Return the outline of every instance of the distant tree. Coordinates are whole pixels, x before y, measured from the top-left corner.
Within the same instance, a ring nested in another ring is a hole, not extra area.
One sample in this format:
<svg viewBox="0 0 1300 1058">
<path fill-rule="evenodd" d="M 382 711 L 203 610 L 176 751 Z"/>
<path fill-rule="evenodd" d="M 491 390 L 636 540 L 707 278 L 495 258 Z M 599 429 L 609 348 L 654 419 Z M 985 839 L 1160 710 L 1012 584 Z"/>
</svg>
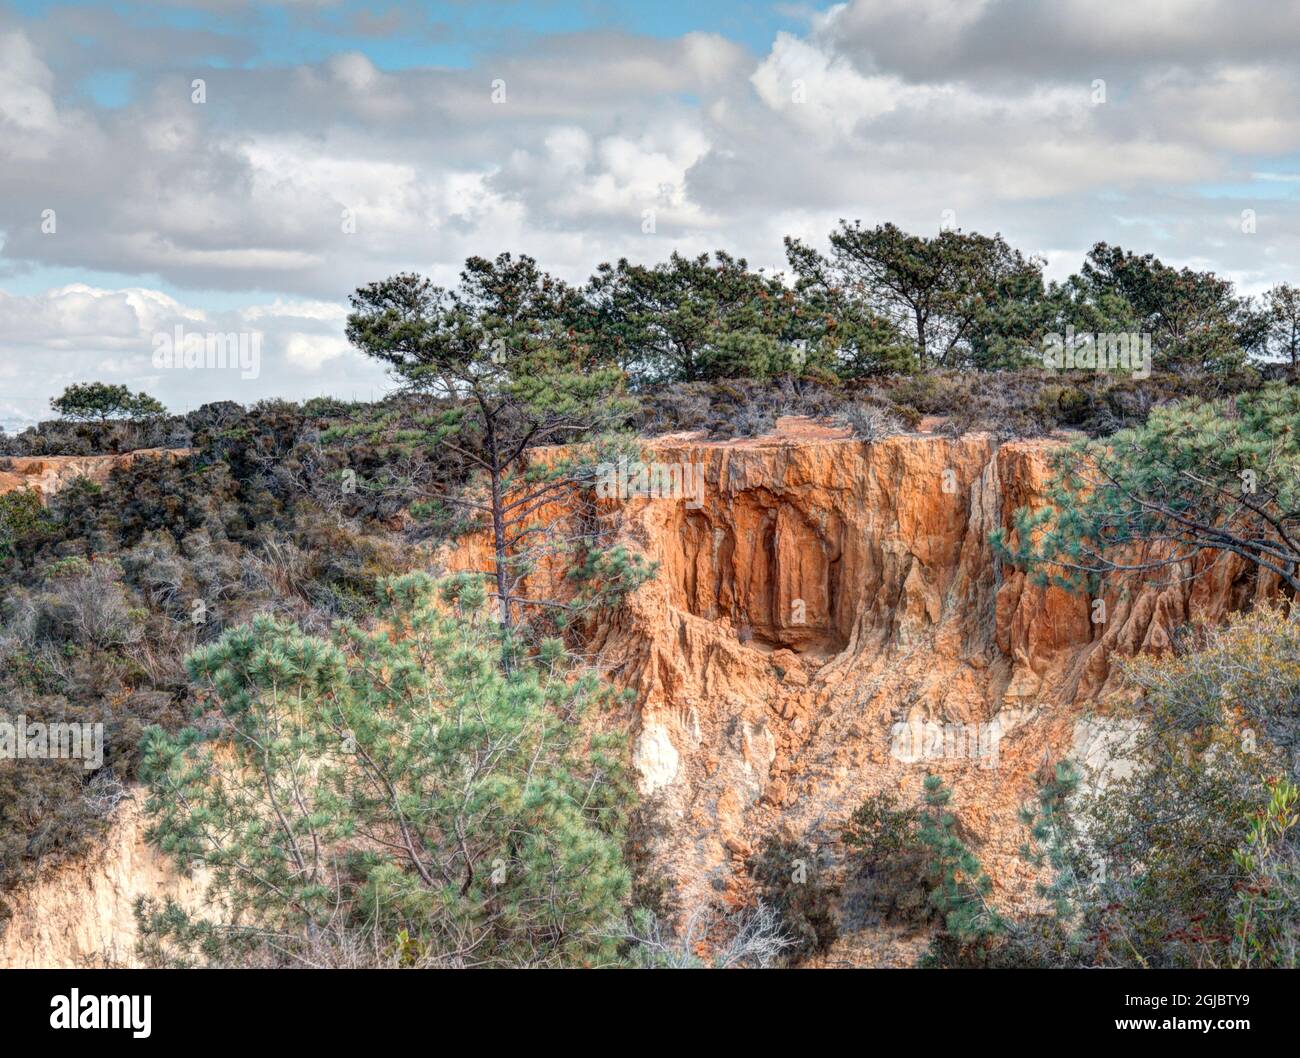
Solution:
<svg viewBox="0 0 1300 1058">
<path fill-rule="evenodd" d="M 1275 383 L 1253 393 L 1218 401 L 1194 400 L 1154 407 L 1146 423 L 1102 439 L 1074 444 L 1053 456 L 1054 473 L 1045 502 L 1038 510 L 1022 509 L 1015 516 L 1015 544 L 1001 531 L 994 534 L 995 544 L 1014 561 L 1033 567 L 1037 578 L 1080 589 L 1100 575 L 1110 573 L 1152 575 L 1162 570 L 1185 576 L 1187 562 L 1206 550 L 1231 552 L 1278 576 L 1292 592 L 1300 592 L 1300 390 Z"/>
<path fill-rule="evenodd" d="M 1264 311 L 1268 324 L 1268 342 L 1269 351 L 1284 358 L 1290 366 L 1293 378 L 1300 367 L 1300 288 L 1286 283 L 1281 283 L 1271 289 L 1264 298 Z"/>
<path fill-rule="evenodd" d="M 492 579 L 502 628 L 513 629 L 532 606 L 570 612 L 579 604 L 523 596 L 522 580 L 543 560 L 568 551 L 574 567 L 604 600 L 645 575 L 641 563 L 621 548 L 606 547 L 599 520 L 576 518 L 571 534 L 542 517 L 548 507 L 589 496 L 602 459 L 609 460 L 619 443 L 610 439 L 632 411 L 621 369 L 601 360 L 574 322 L 581 314 L 578 292 L 538 268 L 532 257 L 503 254 L 492 261 L 477 257 L 467 260 L 458 288 L 450 292 L 417 275 L 403 274 L 357 289 L 345 332 L 354 346 L 390 366 L 410 391 L 431 399 L 426 413 L 404 432 L 407 443 L 425 445 L 462 466 L 467 473 L 465 487 L 424 489 L 421 498 L 438 506 L 452 505 L 484 525 L 491 537 L 493 569 L 481 571 Z M 566 453 L 534 462 L 533 449 L 543 445 L 571 445 Z"/>
<path fill-rule="evenodd" d="M 889 320 L 913 342 L 918 367 L 954 366 L 978 356 L 1005 357 L 1006 345 L 998 336 L 999 325 L 1012 325 L 1003 339 L 1013 338 L 1025 325 L 1006 305 L 1007 300 L 1041 297 L 1041 264 L 1012 249 L 1002 237 L 946 230 L 934 237 L 912 236 L 890 223 L 867 229 L 858 222 L 843 221 L 830 237 L 831 251 L 824 285 Z M 787 254 L 798 273 L 799 263 L 811 261 L 807 248 L 797 240 L 786 239 Z"/>
<path fill-rule="evenodd" d="M 263 615 L 188 658 L 189 673 L 215 691 L 214 707 L 199 726 L 170 735 L 153 728 L 145 739 L 143 775 L 149 786 L 150 839 L 186 870 L 200 864 L 208 870 L 207 901 L 194 915 L 173 907 L 142 907 L 144 953 L 154 962 L 330 964 L 357 952 L 372 964 L 476 966 L 567 966 L 613 962 L 616 956 L 608 928 L 620 915 L 630 887 L 620 848 L 632 791 L 622 738 L 591 733 L 583 719 L 610 698 L 598 679 L 576 668 L 553 639 L 535 657 L 506 671 L 499 662 L 503 645 L 491 621 L 480 616 L 487 597 L 480 582 L 465 577 L 439 584 L 420 572 L 382 581 L 375 631 L 344 624 L 329 641 L 305 635 L 296 626 Z"/>
<path fill-rule="evenodd" d="M 1249 300 L 1238 297 L 1231 282 L 1212 273 L 1165 265 L 1151 254 L 1139 255 L 1099 241 L 1089 253 L 1077 281 L 1085 299 L 1109 307 L 1102 315 L 1113 313 L 1129 317 L 1138 331 L 1151 333 L 1155 366 L 1178 370 L 1226 371 L 1244 365 L 1250 353 L 1259 350 L 1265 337 L 1260 315 L 1252 311 Z M 1118 307 L 1127 304 L 1128 312 Z"/>
<path fill-rule="evenodd" d="M 787 237 L 786 244 L 788 262 L 795 279 L 794 288 L 798 296 L 796 332 L 803 347 L 811 352 L 810 364 L 815 367 L 826 367 L 842 380 L 891 373 L 907 373 L 915 370 L 917 361 L 912 345 L 892 320 L 878 312 L 842 285 L 843 278 L 820 252 Z"/>
<path fill-rule="evenodd" d="M 1059 283 L 1053 282 L 1047 291 L 1046 299 L 1050 306 L 1053 329 L 1062 334 L 1071 326 L 1079 333 L 1129 333 L 1142 331 L 1144 322 L 1122 292 L 1116 289 L 1098 287 L 1090 283 L 1078 273 Z"/>
<path fill-rule="evenodd" d="M 622 258 L 616 265 L 600 264 L 587 289 L 595 342 L 614 356 L 639 386 L 675 381 L 689 382 L 738 377 L 765 377 L 785 372 L 800 373 L 809 366 L 804 348 L 797 346 L 796 295 L 775 276 L 750 269 L 746 260 L 720 251 L 689 258 L 674 252 L 669 261 L 652 266 L 635 265 Z"/>
<path fill-rule="evenodd" d="M 160 402 L 143 392 L 132 393 L 126 386 L 92 382 L 70 385 L 59 397 L 50 399 L 51 408 L 62 416 L 72 420 L 105 422 L 115 419 L 138 421 L 166 414 L 166 409 Z"/>
<path fill-rule="evenodd" d="M 970 365 L 985 370 L 1013 369 L 1039 364 L 1043 337 L 1053 327 L 1054 313 L 1043 282 L 1042 262 L 1036 259 L 1022 260 L 1013 252 L 1011 260 L 998 263 L 1003 251 L 995 247 L 990 254 L 995 263 L 989 283 L 991 293 L 980 297 L 969 335 L 965 340 L 966 351 L 965 358 Z"/>
</svg>

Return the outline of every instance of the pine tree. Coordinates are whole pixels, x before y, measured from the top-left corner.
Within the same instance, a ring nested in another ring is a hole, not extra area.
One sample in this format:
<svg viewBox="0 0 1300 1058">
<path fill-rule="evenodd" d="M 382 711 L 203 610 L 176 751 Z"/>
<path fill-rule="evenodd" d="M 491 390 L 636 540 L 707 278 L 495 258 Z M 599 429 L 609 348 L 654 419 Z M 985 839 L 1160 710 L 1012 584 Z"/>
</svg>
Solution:
<svg viewBox="0 0 1300 1058">
<path fill-rule="evenodd" d="M 107 422 L 113 419 L 136 421 L 154 418 L 165 414 L 167 409 L 158 401 L 144 392 L 132 393 L 125 385 L 114 385 L 98 382 L 72 384 L 58 397 L 50 399 L 51 408 L 69 420 Z"/>
<path fill-rule="evenodd" d="M 1011 344 L 1033 339 L 1037 324 L 1024 307 L 1042 300 L 1042 263 L 1011 248 L 1002 236 L 946 230 L 933 237 L 913 236 L 888 223 L 866 229 L 858 222 L 843 221 L 830 236 L 831 254 L 826 261 L 794 239 L 786 239 L 787 255 L 796 271 L 806 278 L 820 276 L 817 285 L 856 306 L 861 320 L 878 314 L 909 339 L 919 368 L 956 367 L 973 359 L 1005 359 Z"/>
<path fill-rule="evenodd" d="M 1073 855 L 1075 835 L 1066 808 L 1067 801 L 1079 786 L 1079 774 L 1070 762 L 1064 761 L 1057 764 L 1050 778 L 1039 787 L 1037 806 L 1022 808 L 1020 820 L 1027 827 L 1027 838 L 1021 849 L 1022 858 L 1033 866 L 1050 870 L 1050 880 L 1038 884 L 1038 895 L 1047 898 L 1058 921 L 1068 922 L 1081 910 L 1082 901 L 1079 896 L 1081 885 Z"/>
<path fill-rule="evenodd" d="M 426 447 L 462 470 L 460 482 L 439 487 L 406 482 L 425 508 L 456 508 L 491 536 L 492 568 L 479 571 L 490 580 L 502 627 L 516 629 L 526 613 L 541 608 L 565 614 L 575 609 L 572 600 L 524 596 L 523 584 L 530 573 L 559 553 L 569 555 L 562 561 L 581 566 L 589 552 L 610 546 L 602 521 L 593 514 L 591 490 L 601 467 L 632 450 L 623 429 L 631 411 L 620 369 L 601 359 L 581 328 L 582 306 L 578 292 L 538 268 L 532 257 L 501 254 L 494 260 L 469 258 L 457 289 L 448 291 L 415 274 L 402 274 L 356 290 L 347 324 L 348 339 L 369 355 L 390 365 L 409 391 L 428 401 L 426 411 L 400 428 L 397 440 Z M 623 554 L 627 578 L 606 588 L 629 590 L 649 572 L 633 555 Z M 333 430 L 324 440 L 370 439 L 390 423 Z M 567 445 L 565 452 L 537 459 L 537 450 L 544 445 Z M 571 511 L 562 524 L 547 515 L 559 507 Z"/>
<path fill-rule="evenodd" d="M 959 945 L 982 948 L 1005 930 L 1002 918 L 986 903 L 992 884 L 976 857 L 956 833 L 956 818 L 947 808 L 952 795 L 937 775 L 927 775 L 924 784 L 925 810 L 917 836 L 928 853 L 927 873 L 930 885 L 930 901 L 942 918 L 946 934 Z"/>
<path fill-rule="evenodd" d="M 1291 377 L 1294 381 L 1300 368 L 1300 287 L 1286 283 L 1279 283 L 1264 296 L 1264 318 L 1267 322 L 1267 338 L 1269 351 L 1281 357 L 1289 365 Z"/>
<path fill-rule="evenodd" d="M 690 382 L 742 377 L 761 378 L 789 372 L 799 374 L 809 367 L 804 350 L 793 343 L 804 336 L 798 329 L 797 296 L 775 276 L 750 269 L 746 261 L 718 250 L 711 263 L 708 253 L 692 258 L 674 252 L 669 261 L 652 266 L 634 265 L 625 260 L 600 265 L 586 289 L 594 340 L 613 352 L 635 382 L 642 387 L 671 382 Z"/>
<path fill-rule="evenodd" d="M 375 960 L 445 965 L 546 965 L 602 963 L 614 957 L 608 924 L 619 912 L 631 886 L 620 848 L 631 792 L 623 740 L 592 733 L 585 719 L 610 697 L 593 675 L 573 669 L 559 643 L 549 640 L 532 660 L 503 669 L 501 630 L 483 616 L 485 594 L 477 580 L 462 577 L 439 585 L 422 573 L 381 581 L 382 604 L 374 631 L 344 624 L 329 641 L 306 635 L 291 624 L 262 616 L 188 658 L 189 673 L 213 692 L 210 707 L 197 724 L 173 736 L 153 728 L 145 739 L 143 774 L 151 789 L 149 838 L 186 868 L 201 864 L 211 876 L 204 913 L 188 916 L 175 907 L 142 909 L 147 952 L 156 962 L 279 962 L 293 964 L 335 960 L 343 951 L 373 949 Z"/>
<path fill-rule="evenodd" d="M 1223 401 L 1190 400 L 1153 408 L 1146 423 L 1097 441 L 1077 443 L 1055 454 L 1046 503 L 1036 510 L 1022 509 L 1014 517 L 1015 533 L 994 532 L 994 545 L 1011 561 L 1034 570 L 1036 580 L 1078 590 L 1095 589 L 1102 574 L 1186 577 L 1190 561 L 1209 549 L 1233 553 L 1278 576 L 1295 592 L 1300 588 L 1300 391 L 1283 385 L 1273 385 Z"/>
<path fill-rule="evenodd" d="M 913 347 L 893 320 L 876 309 L 855 285 L 845 283 L 846 276 L 820 253 L 788 236 L 785 241 L 787 258 L 795 280 L 794 287 L 799 299 L 796 307 L 798 339 L 805 344 L 809 374 L 817 374 L 824 369 L 842 380 L 915 371 L 917 362 Z"/>
<path fill-rule="evenodd" d="M 1267 317 L 1253 310 L 1249 299 L 1238 297 L 1231 281 L 1211 273 L 1170 267 L 1151 254 L 1140 255 L 1100 241 L 1091 248 L 1080 275 L 1071 279 L 1085 300 L 1099 304 L 1124 304 L 1136 331 L 1151 333 L 1156 366 L 1173 370 L 1227 372 L 1244 366 L 1249 353 L 1259 350 L 1267 340 Z"/>
</svg>

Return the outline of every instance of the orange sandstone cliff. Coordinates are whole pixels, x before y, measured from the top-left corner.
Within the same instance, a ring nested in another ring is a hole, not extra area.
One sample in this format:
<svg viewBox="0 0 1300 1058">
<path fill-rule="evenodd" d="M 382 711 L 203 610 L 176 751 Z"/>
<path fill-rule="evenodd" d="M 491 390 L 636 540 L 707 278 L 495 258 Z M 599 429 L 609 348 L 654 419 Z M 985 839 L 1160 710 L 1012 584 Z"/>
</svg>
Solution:
<svg viewBox="0 0 1300 1058">
<path fill-rule="evenodd" d="M 139 450 L 113 455 L 71 456 L 33 456 L 0 458 L 0 494 L 22 489 L 36 489 L 44 501 L 75 478 L 85 477 L 97 483 L 105 482 L 114 469 L 129 466 L 138 459 L 145 458 L 176 460 L 188 454 L 188 450 L 159 448 Z"/>
<path fill-rule="evenodd" d="M 1231 554 L 1200 560 L 1197 576 L 1172 584 L 1106 584 L 1101 601 L 1035 583 L 1000 562 L 988 539 L 996 527 L 1012 531 L 1014 510 L 1044 496 L 1052 440 L 999 443 L 990 435 L 909 434 L 868 443 L 811 423 L 784 419 L 774 435 L 719 443 L 676 434 L 647 444 L 644 462 L 702 468 L 704 489 L 694 497 L 625 500 L 611 506 L 621 540 L 659 563 L 657 575 L 631 595 L 622 611 L 596 635 L 601 665 L 615 683 L 636 692 L 636 707 L 627 718 L 641 790 L 652 802 L 663 837 L 655 851 L 656 870 L 672 881 L 683 909 L 741 903 L 749 893 L 744 861 L 765 834 L 806 841 L 835 863 L 841 824 L 868 794 L 888 788 L 918 800 L 925 774 L 935 772 L 950 786 L 964 833 L 995 881 L 995 900 L 1011 905 L 1027 899 L 1033 880 L 1017 852 L 1025 838 L 1017 811 L 1034 793 L 1036 772 L 1064 756 L 1105 757 L 1105 733 L 1083 718 L 1092 706 L 1124 693 L 1115 657 L 1165 648 L 1171 629 L 1191 619 L 1215 620 L 1277 586 Z M 472 545 L 460 552 L 467 566 L 483 560 Z"/>
</svg>

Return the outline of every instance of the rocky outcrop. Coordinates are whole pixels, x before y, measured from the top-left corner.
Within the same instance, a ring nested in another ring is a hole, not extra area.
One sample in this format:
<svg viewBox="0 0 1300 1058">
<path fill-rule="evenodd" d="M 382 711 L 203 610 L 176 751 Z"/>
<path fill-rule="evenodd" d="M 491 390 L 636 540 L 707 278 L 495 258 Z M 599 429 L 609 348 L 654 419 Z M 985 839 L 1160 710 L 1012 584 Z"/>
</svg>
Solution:
<svg viewBox="0 0 1300 1058">
<path fill-rule="evenodd" d="M 43 871 L 35 882 L 6 897 L 10 917 L 0 941 L 0 968 L 77 968 L 91 966 L 134 966 L 136 937 L 135 902 L 142 896 L 161 901 L 168 897 L 193 910 L 202 904 L 204 887 L 199 879 L 180 876 L 168 859 L 144 841 L 143 793 L 137 789 L 116 807 L 107 839 L 92 853 Z"/>
<path fill-rule="evenodd" d="M 797 837 L 835 856 L 840 824 L 868 793 L 888 788 L 917 799 L 925 773 L 938 773 L 951 788 L 964 831 L 995 880 L 997 900 L 1018 903 L 1032 888 L 1018 851 L 1024 835 L 1017 816 L 1043 766 L 1071 752 L 1083 707 L 1125 693 L 1115 659 L 1167 646 L 1171 629 L 1191 618 L 1215 619 L 1273 587 L 1234 555 L 1203 559 L 1195 577 L 1158 584 L 1107 582 L 1097 599 L 1034 583 L 1021 572 L 1003 568 L 988 539 L 995 528 L 1013 531 L 1013 511 L 1043 496 L 1053 440 L 998 443 L 990 436 L 903 435 L 868 444 L 808 423 L 787 421 L 770 437 L 723 443 L 672 435 L 647 445 L 644 461 L 702 468 L 705 486 L 697 500 L 631 498 L 612 508 L 623 540 L 659 563 L 658 575 L 632 595 L 620 616 L 598 635 L 602 663 L 615 681 L 636 691 L 637 708 L 629 723 L 642 791 L 655 803 L 665 837 L 657 868 L 673 880 L 684 907 L 748 896 L 744 859 L 766 833 Z"/>
<path fill-rule="evenodd" d="M 157 448 L 140 450 L 114 455 L 11 457 L 0 460 L 0 494 L 25 488 L 37 490 L 44 501 L 75 478 L 86 477 L 97 483 L 105 482 L 114 469 L 129 466 L 140 458 L 175 461 L 189 454 L 189 450 Z"/>
</svg>

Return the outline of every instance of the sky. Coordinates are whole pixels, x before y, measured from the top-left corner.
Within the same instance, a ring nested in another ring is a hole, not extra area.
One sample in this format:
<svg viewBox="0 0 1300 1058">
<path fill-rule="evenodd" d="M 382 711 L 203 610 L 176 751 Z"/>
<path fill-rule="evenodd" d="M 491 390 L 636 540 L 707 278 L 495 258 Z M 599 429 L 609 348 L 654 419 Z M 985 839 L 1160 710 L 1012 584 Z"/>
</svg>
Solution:
<svg viewBox="0 0 1300 1058">
<path fill-rule="evenodd" d="M 1002 235 L 1047 262 L 1048 278 L 1065 278 L 1098 240 L 1232 277 L 1246 294 L 1300 279 L 1300 2 L 1280 0 L 855 0 L 835 5 L 723 0 L 396 3 L 337 0 L 106 3 L 0 0 L 0 426 L 13 431 L 49 415 L 48 401 L 73 382 L 100 380 L 146 390 L 180 412 L 210 400 L 379 396 L 393 384 L 342 337 L 350 291 L 399 271 L 418 271 L 450 286 L 466 256 L 530 253 L 548 270 L 579 283 L 602 261 L 724 249 L 780 270 L 787 233 L 821 245 L 841 217 L 933 234 L 944 225 Z M 179 329 L 196 350 L 212 335 L 242 335 L 257 351 L 256 366 L 166 358 Z"/>
</svg>

